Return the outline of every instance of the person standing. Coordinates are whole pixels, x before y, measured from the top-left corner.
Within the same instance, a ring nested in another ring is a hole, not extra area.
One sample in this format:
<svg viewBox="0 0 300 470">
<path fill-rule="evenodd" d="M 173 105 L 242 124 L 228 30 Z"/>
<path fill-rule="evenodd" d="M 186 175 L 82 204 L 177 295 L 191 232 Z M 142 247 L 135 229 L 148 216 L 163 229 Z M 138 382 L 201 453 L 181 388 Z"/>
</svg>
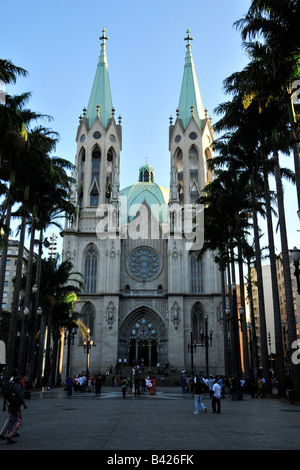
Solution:
<svg viewBox="0 0 300 470">
<path fill-rule="evenodd" d="M 150 395 L 155 395 L 156 393 L 156 380 L 154 376 L 152 376 L 150 380 L 151 382 Z"/>
<path fill-rule="evenodd" d="M 215 382 L 212 387 L 212 394 L 213 392 L 212 399 L 212 407 L 213 413 L 220 413 L 220 408 L 221 390 L 222 390 L 217 380 L 215 380 Z"/>
<path fill-rule="evenodd" d="M 9 420 L 7 430 L 7 444 L 12 444 L 17 442 L 13 438 L 17 434 L 22 422 L 21 407 L 22 404 L 25 410 L 27 406 L 24 400 L 23 393 L 23 389 L 21 384 L 22 376 L 17 376 L 14 381 L 14 386 L 13 384 L 12 391 L 13 395 L 10 396 L 3 406 L 8 405 Z"/>
<path fill-rule="evenodd" d="M 134 378 L 135 395 L 136 396 L 140 396 L 140 384 L 141 380 L 140 379 L 139 373 L 140 372 L 136 371 Z"/>
<path fill-rule="evenodd" d="M 206 412 L 206 408 L 202 401 L 203 384 L 200 380 L 199 376 L 197 374 L 194 384 L 192 384 L 192 389 L 195 405 L 195 410 L 194 414 L 199 414 L 199 405 L 204 413 Z"/>
<path fill-rule="evenodd" d="M 69 377 L 71 376 L 67 377 L 66 382 L 67 392 L 67 396 L 70 396 L 71 398 L 72 395 L 73 381 L 71 377 Z"/>
<path fill-rule="evenodd" d="M 101 392 L 103 383 L 102 377 L 100 372 L 96 375 L 95 379 L 94 384 L 95 382 L 95 393 L 97 397 L 100 396 L 101 396 Z"/>
<path fill-rule="evenodd" d="M 128 383 L 126 379 L 124 378 L 122 378 L 120 385 L 121 385 L 122 393 L 123 398 L 125 399 L 126 395 L 126 392 Z"/>
</svg>

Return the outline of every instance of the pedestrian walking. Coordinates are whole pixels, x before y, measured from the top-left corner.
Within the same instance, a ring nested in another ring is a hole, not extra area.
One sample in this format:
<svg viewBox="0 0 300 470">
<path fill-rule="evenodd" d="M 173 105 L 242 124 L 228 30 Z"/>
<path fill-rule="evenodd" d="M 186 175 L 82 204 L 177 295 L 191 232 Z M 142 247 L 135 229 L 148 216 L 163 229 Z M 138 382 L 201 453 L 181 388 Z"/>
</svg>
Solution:
<svg viewBox="0 0 300 470">
<path fill-rule="evenodd" d="M 66 380 L 67 394 L 68 398 L 70 396 L 71 398 L 72 394 L 73 384 L 73 380 L 69 375 Z"/>
<path fill-rule="evenodd" d="M 95 393 L 97 397 L 100 396 L 101 396 L 101 392 L 103 383 L 102 377 L 100 371 L 96 376 L 94 381 L 95 387 Z"/>
<path fill-rule="evenodd" d="M 6 410 L 6 402 L 8 398 L 9 393 L 9 389 L 13 387 L 14 382 L 14 378 L 12 376 L 8 384 L 6 384 L 3 388 L 3 406 L 2 408 L 4 413 Z M 0 432 L 0 439 L 5 440 L 7 439 L 6 435 L 9 421 L 9 418 L 7 417 Z"/>
<path fill-rule="evenodd" d="M 212 394 L 213 392 L 212 399 L 212 412 L 215 413 L 220 413 L 221 411 L 220 407 L 221 391 L 222 390 L 216 378 L 215 382 L 212 387 Z"/>
<path fill-rule="evenodd" d="M 122 378 L 120 383 L 122 391 L 122 395 L 125 400 L 126 394 L 126 393 L 128 382 L 125 378 Z"/>
<path fill-rule="evenodd" d="M 48 384 L 48 377 L 44 376 L 42 378 L 42 385 L 41 398 L 45 398 L 43 397 L 46 396 Z"/>
<path fill-rule="evenodd" d="M 194 414 L 199 414 L 199 407 L 201 407 L 201 408 L 204 413 L 206 412 L 206 408 L 202 401 L 203 397 L 202 398 L 203 388 L 203 384 L 200 379 L 198 375 L 196 377 L 196 381 L 194 382 L 192 392 L 193 390 L 193 394 L 195 405 L 195 410 Z"/>
<path fill-rule="evenodd" d="M 263 383 L 261 378 L 259 377 L 257 381 L 257 391 L 256 398 L 264 398 L 263 393 Z"/>
<path fill-rule="evenodd" d="M 14 384 L 11 388 L 10 392 L 5 399 L 3 406 L 3 410 L 4 412 L 7 404 L 9 416 L 9 420 L 6 433 L 7 440 L 7 444 L 12 444 L 17 442 L 12 438 L 17 437 L 18 431 L 22 423 L 21 405 L 22 407 L 22 404 L 25 410 L 27 407 L 23 395 L 23 388 L 21 384 L 22 376 L 17 376 L 14 380 Z"/>
</svg>

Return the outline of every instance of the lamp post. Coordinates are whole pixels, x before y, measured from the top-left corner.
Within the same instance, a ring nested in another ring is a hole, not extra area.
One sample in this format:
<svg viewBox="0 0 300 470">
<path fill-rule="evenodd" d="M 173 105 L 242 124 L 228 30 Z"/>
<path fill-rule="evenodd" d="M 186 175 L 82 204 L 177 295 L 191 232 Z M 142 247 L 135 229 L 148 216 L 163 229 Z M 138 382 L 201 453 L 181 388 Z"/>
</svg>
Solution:
<svg viewBox="0 0 300 470">
<path fill-rule="evenodd" d="M 90 337 L 90 329 L 88 329 L 87 332 L 86 339 L 83 344 L 84 350 L 84 354 L 85 352 L 87 353 L 86 370 L 87 377 L 86 378 L 88 383 L 89 371 L 89 356 L 92 350 L 93 342 L 93 341 Z"/>
<path fill-rule="evenodd" d="M 285 321 L 282 321 L 282 331 L 283 335 L 284 351 L 284 362 L 287 364 L 289 373 L 290 373 L 290 365 L 289 356 L 289 352 L 287 348 L 286 336 L 287 336 L 286 328 L 286 324 Z"/>
<path fill-rule="evenodd" d="M 202 341 L 202 346 L 205 345 L 206 357 L 206 376 L 209 377 L 209 360 L 208 353 L 209 345 L 212 346 L 212 340 L 213 330 L 211 329 L 208 334 L 208 318 L 206 315 L 205 320 L 205 334 L 203 328 L 200 328 L 200 334 Z"/>
<path fill-rule="evenodd" d="M 73 315 L 70 311 L 69 315 L 68 326 L 64 331 L 64 342 L 65 346 L 67 343 L 67 362 L 66 373 L 66 377 L 67 379 L 69 375 L 70 363 L 70 348 L 71 344 L 74 345 L 74 340 L 76 333 L 76 329 L 73 327 L 72 329 L 73 319 Z"/>
<path fill-rule="evenodd" d="M 249 340 L 250 354 L 250 362 L 251 360 L 250 368 L 250 372 L 252 376 L 253 374 L 253 348 L 252 341 L 251 326 L 251 322 L 249 322 L 247 323 L 248 333 Z"/>
<path fill-rule="evenodd" d="M 227 306 L 225 310 L 228 328 L 231 321 L 232 325 L 231 333 L 232 351 L 232 359 L 233 373 L 235 377 L 236 385 L 236 390 L 235 399 L 239 400 L 243 398 L 240 389 L 241 369 L 240 356 L 239 333 L 237 305 L 236 292 L 236 286 L 233 282 L 231 286 L 232 292 L 232 309 Z M 244 314 L 244 309 L 245 308 L 241 307 L 240 316 Z M 243 320 L 240 318 L 241 324 Z"/>
<path fill-rule="evenodd" d="M 239 317 L 241 332 L 243 331 L 243 319 L 245 314 L 245 310 L 243 306 L 242 305 L 239 309 Z"/>
<path fill-rule="evenodd" d="M 294 274 L 296 278 L 297 282 L 297 291 L 300 296 L 300 279 L 299 281 L 300 273 L 299 265 L 300 257 L 300 250 L 296 247 L 295 247 L 291 250 L 290 257 L 294 264 L 295 269 Z"/>
<path fill-rule="evenodd" d="M 37 298 L 38 286 L 35 284 L 32 288 L 33 298 L 31 306 L 30 313 L 28 321 L 28 329 L 29 341 L 27 354 L 26 373 L 24 397 L 30 399 L 31 397 L 31 391 L 33 381 L 34 361 L 35 350 L 36 346 L 36 331 L 37 317 L 41 314 L 42 310 L 40 307 L 36 309 L 37 302 Z"/>
<path fill-rule="evenodd" d="M 194 370 L 193 355 L 195 351 L 196 353 L 196 342 L 197 341 L 193 340 L 193 331 L 191 328 L 191 343 L 188 343 L 188 352 L 191 352 L 191 368 L 192 378 L 194 375 Z"/>
</svg>

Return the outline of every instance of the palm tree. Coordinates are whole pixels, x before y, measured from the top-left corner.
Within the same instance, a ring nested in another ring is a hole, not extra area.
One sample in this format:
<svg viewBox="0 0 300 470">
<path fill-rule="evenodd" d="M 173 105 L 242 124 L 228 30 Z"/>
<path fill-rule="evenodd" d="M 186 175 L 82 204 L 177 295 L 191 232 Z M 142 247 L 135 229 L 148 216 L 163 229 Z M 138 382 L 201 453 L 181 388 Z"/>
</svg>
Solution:
<svg viewBox="0 0 300 470">
<path fill-rule="evenodd" d="M 264 317 L 264 306 L 262 290 L 262 279 L 259 258 L 260 258 L 259 235 L 256 213 L 257 195 L 261 198 L 263 190 L 265 198 L 268 193 L 268 173 L 272 167 L 267 157 L 271 147 L 269 135 L 273 120 L 277 113 L 271 107 L 263 111 L 253 97 L 251 103 L 246 106 L 243 94 L 236 94 L 232 101 L 222 105 L 217 109 L 224 113 L 224 117 L 214 126 L 219 130 L 227 130 L 225 137 L 229 140 L 235 154 L 229 161 L 230 168 L 233 166 L 248 173 L 251 182 L 255 232 L 255 245 L 257 249 L 257 262 L 259 282 L 260 302 L 260 319 L 264 342 L 263 355 L 265 368 L 269 369 L 267 359 L 267 342 Z M 283 361 L 280 311 L 278 293 L 273 232 L 272 223 L 270 198 L 266 198 L 265 205 L 268 223 L 269 246 L 273 284 L 274 310 L 274 316 L 276 339 L 276 348 L 278 352 L 278 374 L 282 387 L 284 368 Z M 286 137 L 281 142 L 281 149 L 285 152 L 289 151 L 286 145 L 287 134 L 282 131 L 282 137 Z M 223 159 L 218 159 L 223 163 L 228 157 L 228 150 Z M 239 74 L 235 74 L 234 81 L 241 80 Z M 289 170 L 282 171 L 286 176 L 291 177 Z M 230 134 L 227 129 L 235 129 Z M 243 141 L 247 144 L 242 147 Z M 223 143 L 224 136 L 220 142 Z M 217 158 L 215 163 L 219 163 Z"/>
<path fill-rule="evenodd" d="M 29 73 L 24 69 L 20 67 L 16 66 L 9 60 L 4 59 L 0 59 L 0 81 L 4 83 L 5 84 L 11 84 L 16 82 L 17 76 L 21 76 L 26 77 Z"/>
<path fill-rule="evenodd" d="M 235 281 L 235 264 L 234 247 L 237 246 L 239 239 L 243 236 L 248 225 L 248 218 L 249 206 L 247 191 L 242 178 L 238 179 L 232 172 L 218 170 L 215 172 L 216 178 L 204 188 L 203 194 L 198 201 L 205 206 L 204 215 L 205 226 L 204 233 L 204 245 L 199 255 L 208 249 L 219 252 L 216 256 L 216 260 L 219 264 L 223 282 L 226 264 L 228 268 L 228 285 L 231 286 L 231 280 Z M 231 287 L 228 292 L 231 305 L 232 317 L 232 323 L 230 323 L 231 334 L 232 364 L 234 375 L 241 379 L 240 347 L 238 333 L 238 317 L 236 299 L 234 295 L 231 299 Z M 223 292 L 224 334 L 225 358 L 227 366 L 227 372 L 230 367 L 227 345 L 227 328 L 225 312 L 225 295 Z M 214 164 L 214 160 L 210 160 L 210 168 Z M 247 364 L 248 350 L 245 350 Z"/>
<path fill-rule="evenodd" d="M 47 316 L 48 333 L 47 338 L 45 368 L 45 375 L 50 381 L 51 375 L 51 369 L 53 366 L 50 356 L 50 346 L 51 334 L 54 334 L 54 340 L 58 341 L 57 333 L 60 329 L 59 325 L 63 326 L 67 319 L 67 313 L 69 313 L 70 304 L 65 305 L 68 294 L 72 293 L 79 294 L 83 285 L 79 277 L 80 274 L 72 271 L 73 266 L 70 260 L 66 260 L 59 264 L 59 257 L 56 258 L 42 259 L 39 297 L 40 305 L 43 311 L 43 315 Z M 40 340 L 40 349 L 44 346 Z M 38 378 L 41 372 L 37 370 Z"/>
<path fill-rule="evenodd" d="M 259 48 L 261 53 L 265 48 L 267 55 L 264 60 L 268 63 L 272 79 L 272 87 L 268 91 L 276 100 L 280 99 L 288 112 L 288 117 L 290 124 L 290 142 L 293 148 L 298 204 L 298 209 L 300 209 L 300 170 L 299 147 L 299 136 L 294 101 L 294 97 L 299 77 L 300 55 L 299 57 L 300 41 L 299 27 L 300 17 L 300 12 L 298 0 L 253 0 L 245 17 L 235 23 L 237 27 L 241 29 L 241 34 L 244 41 L 248 38 L 256 42 L 249 44 L 250 48 Z M 264 47 L 260 47 L 263 43 Z"/>
<path fill-rule="evenodd" d="M 21 205 L 19 212 L 22 219 L 16 271 L 10 325 L 9 336 L 7 346 L 7 353 L 6 376 L 8 379 L 12 372 L 14 351 L 16 332 L 17 317 L 19 308 L 19 302 L 22 272 L 23 257 L 26 223 L 26 219 L 30 210 L 30 206 L 32 207 L 37 196 L 37 180 L 40 178 L 39 169 L 45 167 L 47 156 L 44 151 L 50 151 L 55 144 L 55 139 L 49 136 L 48 130 L 43 128 L 39 128 L 32 131 L 27 132 L 27 138 L 23 149 L 22 156 L 25 163 L 20 163 L 16 170 L 15 194 L 18 196 L 16 201 L 20 201 Z"/>
<path fill-rule="evenodd" d="M 277 192 L 279 221 L 285 285 L 289 343 L 291 348 L 293 343 L 297 338 L 289 263 L 289 255 L 286 229 L 281 171 L 279 163 L 280 140 L 281 128 L 290 126 L 292 138 L 289 143 L 293 145 L 299 210 L 299 148 L 295 115 L 292 98 L 293 94 L 293 84 L 299 76 L 299 50 L 300 44 L 299 33 L 296 27 L 299 23 L 299 9 L 297 2 L 285 0 L 281 2 L 271 0 L 267 1 L 253 1 L 246 17 L 236 24 L 243 26 L 242 34 L 244 38 L 249 37 L 255 39 L 244 45 L 252 59 L 242 75 L 229 77 L 235 90 L 238 84 L 250 98 L 250 103 L 254 96 L 263 112 L 272 109 L 273 113 L 271 121 L 272 127 L 269 133 L 269 140 L 272 146 L 273 154 L 272 160 Z M 298 395 L 300 392 L 300 370 L 291 363 L 292 372 Z M 259 40 L 259 36 L 263 37 L 263 42 Z"/>
</svg>

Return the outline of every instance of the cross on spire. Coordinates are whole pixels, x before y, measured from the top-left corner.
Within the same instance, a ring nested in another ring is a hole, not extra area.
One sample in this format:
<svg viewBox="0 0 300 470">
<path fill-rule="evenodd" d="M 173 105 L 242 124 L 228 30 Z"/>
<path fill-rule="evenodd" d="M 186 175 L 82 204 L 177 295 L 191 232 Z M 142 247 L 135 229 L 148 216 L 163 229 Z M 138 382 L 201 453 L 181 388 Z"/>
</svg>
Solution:
<svg viewBox="0 0 300 470">
<path fill-rule="evenodd" d="M 190 36 L 190 31 L 191 30 L 187 29 L 187 37 L 183 39 L 187 41 L 187 47 L 190 46 L 191 46 L 190 40 L 191 42 L 193 39 L 194 38 Z"/>
<path fill-rule="evenodd" d="M 105 41 L 109 39 L 106 35 L 105 32 L 106 34 L 106 30 L 104 27 L 102 31 L 102 35 L 99 39 L 102 41 L 102 45 L 105 45 Z"/>
</svg>

